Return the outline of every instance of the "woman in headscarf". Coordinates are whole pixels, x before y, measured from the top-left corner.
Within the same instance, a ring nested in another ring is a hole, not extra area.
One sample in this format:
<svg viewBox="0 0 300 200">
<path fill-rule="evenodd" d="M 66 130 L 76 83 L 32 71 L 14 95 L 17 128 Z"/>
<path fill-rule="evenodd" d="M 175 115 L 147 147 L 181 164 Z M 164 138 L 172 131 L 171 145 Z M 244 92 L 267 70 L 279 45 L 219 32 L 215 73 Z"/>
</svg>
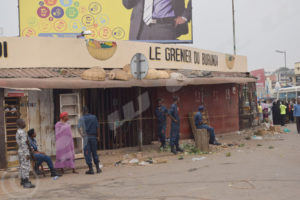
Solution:
<svg viewBox="0 0 300 200">
<path fill-rule="evenodd" d="M 68 114 L 67 112 L 64 112 L 60 114 L 60 121 L 56 123 L 55 127 L 56 141 L 56 159 L 55 168 L 57 169 L 61 169 L 63 174 L 65 168 L 69 168 L 73 169 L 73 173 L 77 173 L 75 170 L 75 155 L 73 139 L 71 128 L 70 124 L 67 123 L 69 119 Z"/>
<path fill-rule="evenodd" d="M 280 125 L 280 111 L 279 107 L 280 105 L 280 101 L 277 101 L 277 104 L 274 100 L 272 108 L 273 124 L 276 125 Z"/>
</svg>

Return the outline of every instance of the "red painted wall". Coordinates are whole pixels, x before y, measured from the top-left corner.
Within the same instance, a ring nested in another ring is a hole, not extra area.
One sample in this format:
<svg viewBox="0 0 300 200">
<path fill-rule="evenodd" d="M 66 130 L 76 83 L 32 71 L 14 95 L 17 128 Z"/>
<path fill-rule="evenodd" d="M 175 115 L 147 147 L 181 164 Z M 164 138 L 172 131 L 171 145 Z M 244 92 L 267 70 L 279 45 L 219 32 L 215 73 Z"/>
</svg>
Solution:
<svg viewBox="0 0 300 200">
<path fill-rule="evenodd" d="M 223 85 L 217 85 L 195 86 L 189 86 L 180 88 L 164 87 L 157 88 L 157 92 L 156 96 L 160 98 L 164 98 L 165 102 L 164 103 L 167 108 L 170 108 L 172 101 L 172 97 L 176 95 L 180 97 L 179 108 L 180 115 L 181 121 L 181 128 L 180 130 L 182 139 L 192 138 L 192 134 L 190 126 L 188 119 L 188 113 L 197 111 L 198 105 L 204 105 L 208 111 L 209 117 L 210 125 L 215 128 L 216 134 L 218 134 L 235 131 L 239 131 L 239 108 L 238 93 L 238 89 L 237 85 L 231 84 L 227 84 Z M 169 136 L 170 128 L 170 119 L 168 119 L 167 136 Z M 172 92 L 174 89 L 179 91 Z"/>
</svg>

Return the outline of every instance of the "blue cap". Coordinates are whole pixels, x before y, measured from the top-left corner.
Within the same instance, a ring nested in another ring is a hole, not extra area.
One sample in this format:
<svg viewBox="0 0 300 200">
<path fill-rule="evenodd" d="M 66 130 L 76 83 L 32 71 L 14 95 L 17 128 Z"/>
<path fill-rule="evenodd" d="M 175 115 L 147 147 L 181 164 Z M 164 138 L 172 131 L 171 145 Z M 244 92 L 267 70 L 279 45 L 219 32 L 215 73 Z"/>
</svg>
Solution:
<svg viewBox="0 0 300 200">
<path fill-rule="evenodd" d="M 204 106 L 199 106 L 198 109 L 200 111 L 204 110 Z"/>
</svg>

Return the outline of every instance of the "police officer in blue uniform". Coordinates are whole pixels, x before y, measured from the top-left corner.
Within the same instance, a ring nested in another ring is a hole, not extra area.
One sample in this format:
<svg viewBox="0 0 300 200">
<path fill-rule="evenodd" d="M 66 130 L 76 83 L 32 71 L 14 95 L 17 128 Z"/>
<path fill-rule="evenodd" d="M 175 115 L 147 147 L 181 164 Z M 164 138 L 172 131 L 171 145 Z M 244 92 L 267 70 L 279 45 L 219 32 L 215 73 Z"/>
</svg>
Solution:
<svg viewBox="0 0 300 200">
<path fill-rule="evenodd" d="M 95 173 L 94 172 L 92 164 L 92 157 L 96 167 L 96 171 L 97 173 L 101 173 L 102 171 L 99 166 L 100 161 L 97 152 L 97 139 L 100 140 L 100 129 L 98 121 L 96 116 L 89 113 L 88 107 L 84 107 L 83 110 L 83 115 L 80 119 L 78 125 L 78 127 L 79 131 L 83 138 L 84 144 L 84 154 L 86 162 L 89 168 L 89 170 L 85 173 L 90 175 Z"/>
<path fill-rule="evenodd" d="M 179 101 L 179 97 L 175 96 L 173 98 L 173 103 L 169 111 L 169 116 L 171 119 L 171 127 L 170 140 L 171 152 L 175 154 L 177 154 L 177 152 L 183 152 L 183 150 L 179 147 L 180 131 L 180 123 L 179 110 L 178 105 L 177 105 Z M 176 150 L 175 148 L 176 146 Z"/>
<path fill-rule="evenodd" d="M 199 106 L 198 111 L 195 116 L 194 119 L 196 128 L 199 129 L 205 129 L 209 132 L 210 136 L 209 144 L 217 145 L 221 145 L 221 143 L 217 142 L 215 136 L 214 128 L 208 126 L 207 124 L 203 123 L 203 119 L 201 111 L 202 112 L 203 112 L 205 108 L 203 107 L 205 106 Z"/>
<path fill-rule="evenodd" d="M 155 111 L 156 118 L 157 118 L 158 136 L 160 140 L 161 143 L 161 147 L 159 148 L 165 148 L 166 146 L 166 140 L 165 142 L 166 136 L 166 122 L 168 113 L 168 109 L 163 105 L 163 99 L 158 99 L 158 106 Z"/>
</svg>

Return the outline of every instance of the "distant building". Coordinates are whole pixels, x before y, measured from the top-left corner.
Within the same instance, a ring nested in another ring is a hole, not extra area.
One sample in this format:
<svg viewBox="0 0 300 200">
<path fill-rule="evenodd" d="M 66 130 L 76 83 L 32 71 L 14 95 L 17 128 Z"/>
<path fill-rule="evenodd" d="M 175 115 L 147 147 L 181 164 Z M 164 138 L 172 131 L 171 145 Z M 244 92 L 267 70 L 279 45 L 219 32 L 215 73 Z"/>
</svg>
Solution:
<svg viewBox="0 0 300 200">
<path fill-rule="evenodd" d="M 266 96 L 265 82 L 266 80 L 265 73 L 264 69 L 259 69 L 257 70 L 251 71 L 250 74 L 255 77 L 257 78 L 256 87 L 257 93 L 257 97 L 260 98 L 265 98 Z"/>
<path fill-rule="evenodd" d="M 294 68 L 295 76 L 295 84 L 296 86 L 300 86 L 300 62 L 296 62 L 295 65 L 295 70 Z"/>
</svg>

